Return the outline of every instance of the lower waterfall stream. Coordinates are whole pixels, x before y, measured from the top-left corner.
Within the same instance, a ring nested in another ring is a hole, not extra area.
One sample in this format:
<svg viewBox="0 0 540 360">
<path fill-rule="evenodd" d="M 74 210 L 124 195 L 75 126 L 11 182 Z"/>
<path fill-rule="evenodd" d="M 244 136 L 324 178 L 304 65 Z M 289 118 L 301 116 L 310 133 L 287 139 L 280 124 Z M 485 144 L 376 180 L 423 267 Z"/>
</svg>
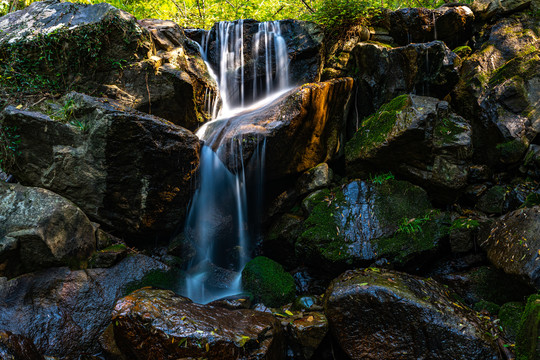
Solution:
<svg viewBox="0 0 540 360">
<path fill-rule="evenodd" d="M 251 251 L 259 236 L 262 213 L 266 141 L 262 135 L 255 141 L 258 145 L 250 159 L 244 160 L 242 152 L 242 138 L 233 136 L 229 148 L 241 152 L 232 156 L 233 161 L 227 165 L 222 161 L 226 151 L 223 141 L 222 132 L 236 122 L 245 121 L 252 113 L 264 108 L 289 90 L 288 67 L 289 60 L 285 41 L 281 35 L 280 25 L 278 21 L 259 23 L 258 30 L 252 37 L 251 64 L 245 63 L 246 55 L 243 19 L 235 22 L 221 22 L 203 36 L 200 46 L 201 53 L 212 75 L 218 84 L 222 102 L 222 110 L 216 115 L 216 99 L 207 100 L 208 110 L 215 118 L 201 127 L 196 133 L 204 143 L 200 154 L 199 186 L 192 199 L 185 224 L 185 238 L 195 246 L 196 254 L 187 271 L 183 294 L 198 303 L 205 303 L 241 292 L 241 271 L 250 258 Z M 210 38 L 215 31 L 215 44 L 219 58 L 219 69 L 212 69 L 207 58 Z M 248 80 L 252 89 L 248 94 L 244 87 Z"/>
</svg>

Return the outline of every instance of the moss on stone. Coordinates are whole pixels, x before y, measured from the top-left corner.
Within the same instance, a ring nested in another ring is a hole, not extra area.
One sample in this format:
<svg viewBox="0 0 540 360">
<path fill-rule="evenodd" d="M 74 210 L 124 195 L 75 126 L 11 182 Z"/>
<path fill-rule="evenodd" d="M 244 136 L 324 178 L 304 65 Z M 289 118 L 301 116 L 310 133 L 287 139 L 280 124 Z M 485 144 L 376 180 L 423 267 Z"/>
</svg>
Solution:
<svg viewBox="0 0 540 360">
<path fill-rule="evenodd" d="M 516 341 L 516 350 L 517 360 L 535 360 L 540 358 L 540 293 L 529 297 L 521 318 L 521 319 L 518 329 L 518 333 Z"/>
<path fill-rule="evenodd" d="M 515 139 L 502 143 L 497 144 L 496 147 L 500 158 L 503 163 L 513 163 L 519 161 L 526 151 L 528 146 L 518 139 Z"/>
<path fill-rule="evenodd" d="M 489 81 L 489 85 L 492 86 L 500 84 L 506 80 L 516 76 L 520 76 L 525 80 L 529 79 L 537 74 L 536 69 L 540 61 L 540 52 L 533 45 L 521 52 L 493 72 Z"/>
<path fill-rule="evenodd" d="M 520 302 L 510 302 L 502 305 L 499 312 L 499 317 L 501 325 L 504 327 L 505 331 L 512 340 L 516 337 L 518 330 L 522 314 L 524 310 L 524 304 Z"/>
<path fill-rule="evenodd" d="M 148 273 L 141 279 L 137 281 L 132 282 L 125 286 L 123 290 L 123 296 L 124 296 L 138 289 L 149 286 L 174 291 L 178 289 L 179 279 L 183 278 L 183 272 L 174 268 L 173 270 L 163 271 L 165 270 L 155 270 Z"/>
<path fill-rule="evenodd" d="M 461 46 L 454 49 L 453 52 L 462 58 L 469 56 L 472 52 L 472 49 L 468 46 Z"/>
<path fill-rule="evenodd" d="M 127 250 L 127 246 L 125 244 L 119 243 L 118 244 L 114 244 L 107 247 L 99 251 L 102 252 L 115 252 L 120 251 Z"/>
<path fill-rule="evenodd" d="M 483 266 L 472 272 L 470 278 L 472 286 L 470 291 L 481 299 L 495 303 L 499 305 L 521 299 L 530 293 L 530 288 L 517 280 L 515 276 L 509 275 L 500 270 L 487 266 Z"/>
<path fill-rule="evenodd" d="M 540 205 L 540 194 L 536 193 L 532 193 L 527 196 L 525 201 L 522 206 L 525 207 L 531 207 L 535 206 Z"/>
<path fill-rule="evenodd" d="M 377 112 L 363 121 L 361 126 L 350 141 L 345 145 L 345 154 L 347 161 L 351 161 L 361 156 L 365 156 L 376 146 L 386 141 L 387 138 L 396 123 L 398 116 L 408 107 L 412 104 L 411 99 L 409 95 L 404 94 L 395 98 L 389 102 L 381 106 Z"/>
<path fill-rule="evenodd" d="M 450 117 L 446 117 L 436 122 L 434 130 L 434 134 L 435 138 L 434 141 L 435 145 L 440 146 L 444 144 L 451 143 L 458 139 L 458 135 L 463 133 L 466 129 L 460 126 L 453 121 Z"/>
<path fill-rule="evenodd" d="M 293 301 L 295 297 L 295 286 L 293 277 L 289 273 L 285 272 L 282 266 L 278 263 L 264 256 L 259 256 L 248 262 L 242 272 L 242 282 L 244 289 L 252 294 L 256 300 L 262 301 L 266 306 L 276 307 Z"/>
<path fill-rule="evenodd" d="M 490 313 L 492 315 L 496 315 L 498 314 L 500 310 L 500 306 L 492 302 L 491 302 L 483 300 L 474 304 L 473 309 L 480 312 L 482 311 L 486 311 Z"/>
</svg>

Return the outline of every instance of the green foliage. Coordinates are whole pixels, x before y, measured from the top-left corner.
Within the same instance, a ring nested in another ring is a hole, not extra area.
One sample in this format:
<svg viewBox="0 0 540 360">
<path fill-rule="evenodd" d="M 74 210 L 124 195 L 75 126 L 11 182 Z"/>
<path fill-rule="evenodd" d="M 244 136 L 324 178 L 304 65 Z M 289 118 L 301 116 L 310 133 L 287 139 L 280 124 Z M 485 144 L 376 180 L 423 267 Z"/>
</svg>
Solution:
<svg viewBox="0 0 540 360">
<path fill-rule="evenodd" d="M 527 196 L 525 201 L 522 206 L 522 207 L 526 208 L 536 206 L 536 205 L 540 205 L 540 194 L 538 193 L 532 193 Z"/>
<path fill-rule="evenodd" d="M 327 32 L 333 35 L 339 35 L 352 26 L 365 22 L 366 17 L 372 10 L 373 3 L 365 0 L 358 1 L 350 0 L 328 0 L 324 1 L 321 1 L 317 9 L 312 15 L 312 20 L 325 26 L 327 30 Z"/>
<path fill-rule="evenodd" d="M 473 219 L 459 218 L 455 220 L 454 220 L 451 226 L 450 227 L 450 231 L 454 230 L 463 229 L 474 229 L 478 227 L 480 225 L 478 221 Z"/>
<path fill-rule="evenodd" d="M 250 261 L 245 267 L 242 272 L 242 282 L 244 289 L 252 294 L 256 299 L 261 300 L 266 306 L 275 307 L 280 306 L 294 300 L 295 296 L 295 286 L 293 277 L 289 273 L 285 272 L 282 266 L 278 263 L 266 257 L 260 256 Z"/>
<path fill-rule="evenodd" d="M 394 179 L 394 175 L 390 172 L 387 173 L 375 175 L 373 178 L 370 174 L 370 181 L 375 184 L 382 184 L 387 181 L 393 179 Z"/>
<path fill-rule="evenodd" d="M 540 338 L 540 293 L 529 297 L 519 325 L 517 338 L 516 341 L 516 350 L 517 360 L 537 360 L 540 356 L 540 348 L 539 344 Z"/>
<path fill-rule="evenodd" d="M 16 156 L 20 155 L 19 147 L 21 142 L 21 139 L 16 126 L 0 126 L 0 170 L 9 173 L 11 169 L 12 169 L 16 162 Z"/>
<path fill-rule="evenodd" d="M 409 218 L 402 218 L 400 223 L 396 232 L 399 233 L 413 234 L 414 233 L 423 231 L 422 226 L 429 222 L 429 221 L 433 220 L 434 216 L 441 213 L 435 210 L 431 210 L 422 217 L 407 219 Z"/>
</svg>

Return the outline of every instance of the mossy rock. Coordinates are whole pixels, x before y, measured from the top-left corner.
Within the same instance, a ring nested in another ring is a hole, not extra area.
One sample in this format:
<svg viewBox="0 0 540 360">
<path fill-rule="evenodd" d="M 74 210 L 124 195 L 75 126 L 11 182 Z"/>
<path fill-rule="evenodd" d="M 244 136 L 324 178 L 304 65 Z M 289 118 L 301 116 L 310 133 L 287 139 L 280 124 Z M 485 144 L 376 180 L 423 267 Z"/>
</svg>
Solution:
<svg viewBox="0 0 540 360">
<path fill-rule="evenodd" d="M 498 305 L 492 302 L 486 301 L 481 301 L 474 304 L 473 309 L 480 312 L 481 311 L 486 311 L 490 313 L 492 315 L 497 315 L 499 312 L 501 307 Z"/>
<path fill-rule="evenodd" d="M 148 273 L 141 279 L 133 282 L 129 284 L 125 287 L 123 292 L 124 296 L 134 291 L 144 287 L 152 287 L 169 290 L 176 291 L 178 290 L 181 281 L 184 277 L 184 272 L 174 268 L 170 270 L 155 270 Z"/>
<path fill-rule="evenodd" d="M 505 186 L 496 185 L 489 189 L 479 200 L 476 206 L 479 210 L 489 214 L 499 214 L 503 213 L 504 205 L 508 190 Z"/>
<path fill-rule="evenodd" d="M 456 48 L 452 51 L 460 57 L 463 58 L 468 57 L 472 52 L 472 51 L 471 47 L 467 46 L 461 46 Z"/>
<path fill-rule="evenodd" d="M 322 190 L 310 197 L 311 211 L 304 223 L 304 230 L 295 243 L 295 254 L 306 262 L 323 266 L 332 271 L 340 271 L 345 267 L 366 264 L 386 255 L 407 258 L 417 250 L 433 247 L 433 242 L 426 235 L 434 235 L 436 229 L 430 229 L 416 239 L 423 245 L 415 244 L 411 236 L 400 237 L 401 244 L 393 248 L 391 240 L 380 244 L 379 239 L 389 238 L 394 235 L 403 219 L 411 219 L 424 216 L 430 208 L 430 203 L 424 190 L 407 182 L 389 179 L 381 183 L 354 181 L 342 187 Z"/>
<path fill-rule="evenodd" d="M 501 323 L 504 328 L 506 333 L 510 340 L 515 341 L 516 336 L 518 332 L 520 321 L 525 307 L 523 303 L 519 302 L 509 302 L 501 306 L 498 315 Z"/>
<path fill-rule="evenodd" d="M 497 144 L 496 148 L 499 154 L 499 157 L 502 163 L 507 164 L 517 163 L 524 155 L 528 148 L 528 145 L 519 140 L 515 139 L 503 143 Z"/>
<path fill-rule="evenodd" d="M 244 290 L 251 293 L 256 300 L 260 300 L 266 305 L 272 307 L 277 307 L 293 301 L 295 297 L 295 285 L 293 277 L 289 273 L 285 272 L 282 266 L 278 263 L 264 256 L 259 256 L 248 262 L 242 272 L 242 283 Z"/>
<path fill-rule="evenodd" d="M 500 270 L 487 266 L 483 266 L 472 272 L 469 277 L 472 283 L 470 291 L 474 293 L 480 299 L 502 305 L 506 303 L 519 300 L 531 293 L 531 288 L 515 277 L 516 276 L 509 275 Z"/>
<path fill-rule="evenodd" d="M 540 293 L 529 297 L 522 316 L 518 331 L 518 335 L 516 341 L 516 350 L 517 360 L 535 360 L 540 359 Z"/>
</svg>

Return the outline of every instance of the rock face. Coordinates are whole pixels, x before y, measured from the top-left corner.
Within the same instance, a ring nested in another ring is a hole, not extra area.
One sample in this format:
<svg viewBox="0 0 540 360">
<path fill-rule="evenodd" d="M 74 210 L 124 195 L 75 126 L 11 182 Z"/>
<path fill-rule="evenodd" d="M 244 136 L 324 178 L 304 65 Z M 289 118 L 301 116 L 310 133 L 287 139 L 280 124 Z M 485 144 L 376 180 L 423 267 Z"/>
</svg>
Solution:
<svg viewBox="0 0 540 360">
<path fill-rule="evenodd" d="M 382 165 L 388 170 L 405 177 L 429 190 L 437 200 L 445 202 L 455 200 L 459 193 L 467 184 L 468 171 L 469 165 L 466 161 L 472 157 L 472 128 L 466 120 L 450 111 L 448 103 L 432 98 L 409 95 L 402 95 L 381 107 L 378 112 L 363 121 L 353 138 L 346 144 L 345 157 L 349 173 L 360 174 Z"/>
<path fill-rule="evenodd" d="M 347 271 L 331 283 L 325 295 L 325 311 L 334 335 L 347 355 L 353 358 L 370 357 L 380 359 L 417 359 L 421 358 L 438 359 L 485 359 L 493 360 L 498 359 L 498 352 L 473 312 L 457 304 L 444 287 L 431 280 L 426 280 L 406 274 L 379 269 Z"/>
<path fill-rule="evenodd" d="M 518 275 L 522 277 L 533 286 L 540 290 L 540 252 L 537 250 L 540 249 L 540 206 L 530 208 L 517 210 L 505 215 L 495 222 L 488 237 L 482 244 L 486 251 L 491 262 L 496 266 L 502 269 L 507 273 Z"/>
<path fill-rule="evenodd" d="M 460 81 L 453 94 L 455 107 L 462 116 L 475 121 L 473 125 L 475 135 L 474 142 L 478 155 L 491 165 L 516 164 L 522 159 L 530 143 L 535 143 L 540 129 L 540 115 L 538 108 L 540 97 L 540 50 L 540 39 L 536 32 L 540 23 L 537 18 L 522 14 L 517 16 L 500 20 L 489 29 L 488 38 L 479 50 L 464 60 L 460 72 Z"/>
<path fill-rule="evenodd" d="M 0 276 L 13 277 L 36 270 L 54 266 L 63 266 L 68 265 L 77 267 L 86 260 L 96 248 L 96 243 L 94 227 L 82 211 L 69 201 L 45 189 L 29 188 L 20 185 L 0 184 Z"/>
<path fill-rule="evenodd" d="M 0 55 L 14 67 L 8 84 L 12 87 L 30 92 L 52 90 L 63 93 L 68 89 L 76 89 L 82 92 L 98 92 L 127 106 L 162 117 L 172 122 L 194 130 L 203 122 L 210 119 L 211 115 L 206 107 L 207 98 L 211 92 L 218 103 L 217 84 L 212 80 L 196 46 L 188 43 L 182 29 L 172 22 L 156 20 L 145 20 L 139 24 L 133 16 L 108 4 L 91 5 L 66 3 L 53 0 L 32 4 L 25 9 L 8 15 L 0 21 Z M 55 56 L 43 57 L 42 53 L 51 53 Z M 71 51 L 62 51 L 68 47 Z"/>
<path fill-rule="evenodd" d="M 444 6 L 437 9 L 413 8 L 406 8 L 397 10 L 389 13 L 383 23 L 389 29 L 389 34 L 397 44 L 402 45 L 440 40 L 446 43 L 448 47 L 454 48 L 466 42 L 472 35 L 473 25 L 475 18 L 472 10 L 466 6 L 456 6 L 446 7 Z"/>
<path fill-rule="evenodd" d="M 143 278 L 144 275 L 157 270 L 166 270 L 166 266 L 148 257 L 137 255 L 125 258 L 120 264 L 108 269 L 98 269 L 71 271 L 67 268 L 53 268 L 42 272 L 24 275 L 11 280 L 0 278 L 0 328 L 26 336 L 34 342 L 40 353 L 52 356 L 76 358 L 83 353 L 95 353 L 99 351 L 98 338 L 111 320 L 111 312 L 117 299 L 124 295 L 128 285 Z"/>
<path fill-rule="evenodd" d="M 134 234 L 138 236 L 166 234 L 172 232 L 183 219 L 186 207 L 192 195 L 191 182 L 198 166 L 200 141 L 191 132 L 158 118 L 139 113 L 120 110 L 101 100 L 80 94 L 71 93 L 63 100 L 71 106 L 69 118 L 62 121 L 54 121 L 48 116 L 39 113 L 20 110 L 13 107 L 6 108 L 2 115 L 4 125 L 19 128 L 21 142 L 16 162 L 25 166 L 13 168 L 12 172 L 23 184 L 47 188 L 73 201 L 92 219 L 114 230 L 119 234 Z"/>
<path fill-rule="evenodd" d="M 200 357 L 218 359 L 283 359 L 285 351 L 282 330 L 277 320 L 270 314 L 245 309 L 233 310 L 206 305 L 196 304 L 169 291 L 146 289 L 141 289 L 118 301 L 113 312 L 114 335 L 117 346 L 127 358 L 191 358 Z"/>
<path fill-rule="evenodd" d="M 335 47 L 327 56 L 326 65 L 322 76 L 322 80 L 336 77 L 353 76 L 358 79 L 357 84 L 357 91 L 354 97 L 355 109 L 359 120 L 373 113 L 383 104 L 404 93 L 412 93 L 425 96 L 431 96 L 442 99 L 449 93 L 458 81 L 458 74 L 455 63 L 457 56 L 449 50 L 443 42 L 437 41 L 426 43 L 411 44 L 403 47 L 393 48 L 377 44 L 351 41 Z M 359 126 L 353 121 L 348 127 L 349 134 L 356 130 Z"/>
<path fill-rule="evenodd" d="M 245 115 L 240 115 L 214 123 L 208 130 L 213 130 L 212 138 L 207 141 L 214 146 L 222 144 L 218 154 L 231 169 L 248 160 L 263 140 L 266 139 L 266 173 L 270 180 L 302 172 L 330 159 L 338 154 L 342 141 L 341 134 L 348 108 L 348 102 L 353 84 L 352 78 L 343 78 L 320 83 L 307 84 L 281 97 L 270 105 L 259 110 Z M 237 156 L 244 156 L 238 160 Z"/>
<path fill-rule="evenodd" d="M 353 181 L 342 187 L 317 192 L 307 198 L 309 214 L 303 225 L 303 232 L 298 238 L 295 244 L 295 251 L 297 258 L 308 263 L 335 271 L 340 268 L 361 265 L 367 265 L 379 258 L 383 257 L 398 263 L 407 261 L 423 252 L 435 248 L 442 234 L 438 219 L 439 215 L 429 215 L 430 204 L 426 193 L 420 188 L 404 181 L 388 180 L 381 184 L 358 181 Z M 407 226 L 400 226 L 409 222 L 421 226 L 422 231 L 415 230 L 407 231 Z"/>
<path fill-rule="evenodd" d="M 37 350 L 34 345 L 30 340 L 23 336 L 0 330 L 0 357 L 5 360 L 44 360 L 44 358 Z"/>
</svg>

